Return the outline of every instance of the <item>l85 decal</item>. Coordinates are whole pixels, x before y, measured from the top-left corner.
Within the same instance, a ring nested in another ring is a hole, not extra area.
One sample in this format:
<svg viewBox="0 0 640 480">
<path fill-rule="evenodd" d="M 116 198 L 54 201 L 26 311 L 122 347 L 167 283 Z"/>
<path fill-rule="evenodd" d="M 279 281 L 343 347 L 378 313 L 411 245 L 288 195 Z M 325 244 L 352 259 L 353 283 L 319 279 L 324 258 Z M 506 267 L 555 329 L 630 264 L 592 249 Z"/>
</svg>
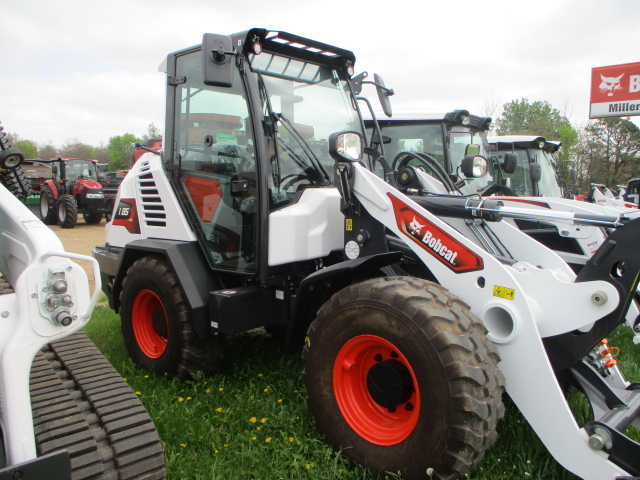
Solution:
<svg viewBox="0 0 640 480">
<path fill-rule="evenodd" d="M 398 228 L 410 239 L 454 272 L 459 273 L 481 270 L 484 268 L 483 259 L 463 245 L 459 243 L 451 236 L 422 216 L 396 197 L 389 193 L 388 195 L 391 200 L 393 206 Z"/>
<path fill-rule="evenodd" d="M 125 227 L 129 233 L 136 234 L 140 234 L 140 228 L 136 206 L 135 199 L 121 199 L 115 211 L 112 224 Z"/>
</svg>

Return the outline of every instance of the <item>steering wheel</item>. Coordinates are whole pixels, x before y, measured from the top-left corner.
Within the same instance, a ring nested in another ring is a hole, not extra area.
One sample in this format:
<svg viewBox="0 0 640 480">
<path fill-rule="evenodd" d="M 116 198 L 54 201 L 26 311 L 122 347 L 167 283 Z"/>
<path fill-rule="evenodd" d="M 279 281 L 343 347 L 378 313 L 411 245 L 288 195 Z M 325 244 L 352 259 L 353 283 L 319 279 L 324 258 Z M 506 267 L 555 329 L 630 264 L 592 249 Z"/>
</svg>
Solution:
<svg viewBox="0 0 640 480">
<path fill-rule="evenodd" d="M 424 153 L 406 152 L 400 152 L 394 159 L 392 163 L 392 169 L 395 171 L 405 168 L 412 159 L 418 160 L 421 164 L 434 174 L 435 177 L 451 192 L 456 191 L 457 189 L 442 166 L 432 157 L 429 155 Z"/>
<path fill-rule="evenodd" d="M 314 183 L 308 175 L 301 173 L 292 173 L 294 174 L 289 174 L 282 178 L 280 182 L 279 187 L 281 191 L 286 191 L 290 188 L 296 183 L 304 181 L 310 185 Z"/>
</svg>

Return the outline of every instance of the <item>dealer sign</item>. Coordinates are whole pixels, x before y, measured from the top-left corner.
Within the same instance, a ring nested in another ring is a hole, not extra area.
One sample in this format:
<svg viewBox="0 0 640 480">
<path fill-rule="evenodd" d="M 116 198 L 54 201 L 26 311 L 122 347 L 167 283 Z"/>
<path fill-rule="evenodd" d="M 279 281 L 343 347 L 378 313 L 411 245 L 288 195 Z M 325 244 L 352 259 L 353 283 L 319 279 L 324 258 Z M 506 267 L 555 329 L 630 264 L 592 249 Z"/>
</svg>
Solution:
<svg viewBox="0 0 640 480">
<path fill-rule="evenodd" d="M 622 117 L 640 115 L 640 63 L 631 63 L 618 65 L 592 68 L 591 85 L 590 118 L 613 117 Z"/>
</svg>

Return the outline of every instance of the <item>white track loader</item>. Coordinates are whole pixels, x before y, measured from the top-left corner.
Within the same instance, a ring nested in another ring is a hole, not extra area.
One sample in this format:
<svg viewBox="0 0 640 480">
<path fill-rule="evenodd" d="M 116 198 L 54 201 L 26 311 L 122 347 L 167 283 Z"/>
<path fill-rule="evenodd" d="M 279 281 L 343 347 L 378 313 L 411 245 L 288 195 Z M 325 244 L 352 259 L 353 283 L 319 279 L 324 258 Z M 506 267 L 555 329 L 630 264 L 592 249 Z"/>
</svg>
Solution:
<svg viewBox="0 0 640 480">
<path fill-rule="evenodd" d="M 601 339 L 625 320 L 637 289 L 640 258 L 629 243 L 640 234 L 640 221 L 630 221 L 613 232 L 577 275 L 557 254 L 501 219 L 518 215 L 518 209 L 476 196 L 426 195 L 401 187 L 400 174 L 384 164 L 384 180 L 376 175 L 363 150 L 364 125 L 357 100 L 363 76 L 353 81 L 354 53 L 289 33 L 256 28 L 232 35 L 204 34 L 203 43 L 167 56 L 167 112 L 163 151 L 142 156 L 122 182 L 104 244 L 94 249 L 111 307 L 120 314 L 125 343 L 132 358 L 144 368 L 181 377 L 214 366 L 218 338 L 259 327 L 283 329 L 290 344 L 302 346 L 309 406 L 328 441 L 350 458 L 376 471 L 402 472 L 404 478 L 453 478 L 473 470 L 496 439 L 496 426 L 504 410 L 501 397 L 505 390 L 559 463 L 584 479 L 617 480 L 640 477 L 640 446 L 623 433 L 629 425 L 639 426 L 640 393 L 602 353 Z M 564 396 L 569 385 L 582 389 L 594 409 L 594 420 L 579 426 Z M 565 221 L 615 223 L 609 217 L 566 214 Z M 389 91 L 376 76 L 379 97 L 386 102 Z"/>
<path fill-rule="evenodd" d="M 81 330 L 87 323 L 98 299 L 101 286 L 98 265 L 94 258 L 66 252 L 57 236 L 36 217 L 4 185 L 0 185 L 0 318 L 2 325 L 0 337 L 0 478 L 32 480 L 103 479 L 165 479 L 165 468 L 162 446 L 153 423 L 136 395 Z M 90 292 L 87 274 L 75 261 L 91 262 L 96 280 L 94 291 Z M 15 169 L 22 163 L 19 159 L 4 168 Z"/>
</svg>

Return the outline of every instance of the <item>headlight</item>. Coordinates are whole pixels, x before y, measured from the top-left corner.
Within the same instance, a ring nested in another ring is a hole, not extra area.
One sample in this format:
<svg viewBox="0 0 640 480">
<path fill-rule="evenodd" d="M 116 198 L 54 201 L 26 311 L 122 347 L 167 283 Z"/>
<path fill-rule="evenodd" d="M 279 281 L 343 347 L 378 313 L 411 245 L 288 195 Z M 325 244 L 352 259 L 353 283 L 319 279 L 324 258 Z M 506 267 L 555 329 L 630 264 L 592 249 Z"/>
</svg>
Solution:
<svg viewBox="0 0 640 480">
<path fill-rule="evenodd" d="M 86 198 L 91 199 L 100 199 L 105 198 L 103 193 L 88 193 L 86 196 Z"/>
<path fill-rule="evenodd" d="M 483 176 L 487 173 L 487 167 L 488 163 L 486 158 L 482 156 L 478 155 L 468 155 L 464 157 L 462 162 L 461 167 L 463 174 L 468 178 L 479 178 Z"/>
<path fill-rule="evenodd" d="M 340 132 L 332 134 L 329 139 L 329 148 L 332 158 L 338 161 L 357 161 L 361 159 L 362 155 L 362 138 L 360 134 L 356 132 Z"/>
</svg>

